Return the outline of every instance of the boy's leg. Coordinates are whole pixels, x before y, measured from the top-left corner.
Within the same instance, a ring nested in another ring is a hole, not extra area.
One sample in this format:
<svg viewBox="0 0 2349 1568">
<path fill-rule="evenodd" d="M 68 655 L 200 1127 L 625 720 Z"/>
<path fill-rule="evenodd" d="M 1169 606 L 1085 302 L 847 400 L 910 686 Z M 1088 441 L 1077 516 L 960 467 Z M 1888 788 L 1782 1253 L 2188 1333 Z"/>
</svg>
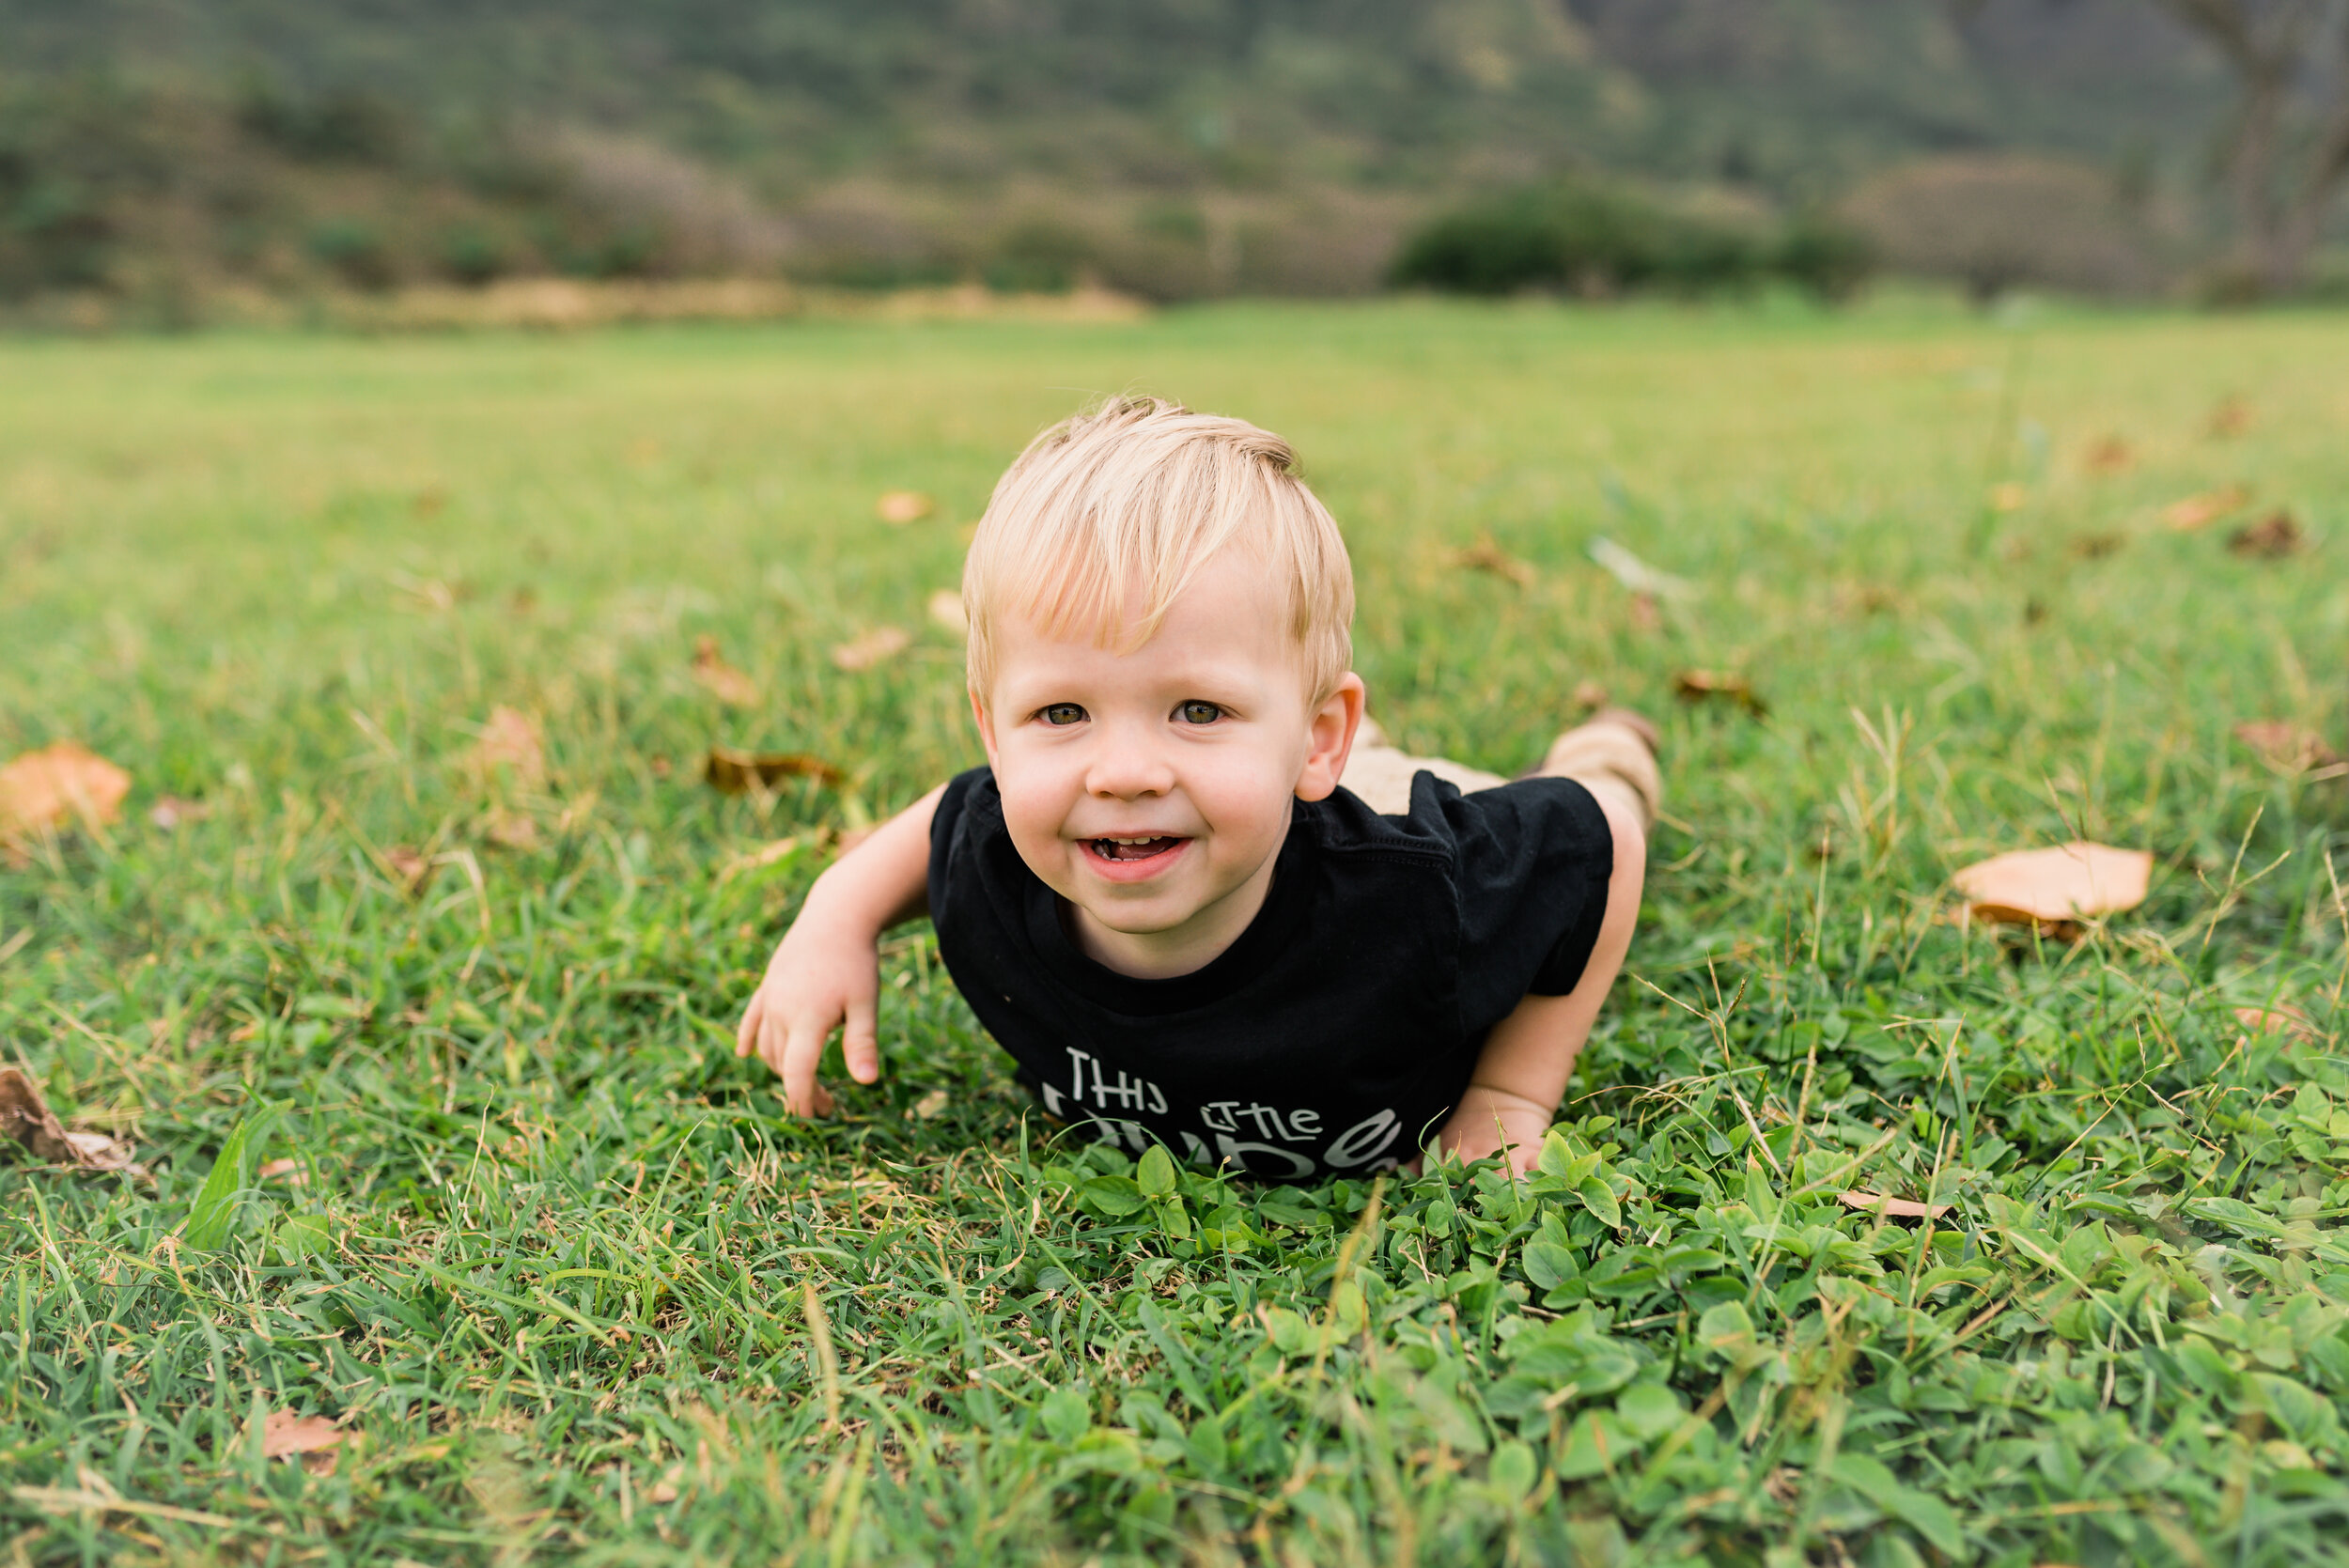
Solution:
<svg viewBox="0 0 2349 1568">
<path fill-rule="evenodd" d="M 1642 715 L 1626 708 L 1606 708 L 1559 737 L 1531 776 L 1571 777 L 1603 799 L 1612 797 L 1645 828 L 1653 827 L 1662 800 L 1662 783 L 1657 759 L 1658 734 L 1654 724 Z"/>
<path fill-rule="evenodd" d="M 1506 779 L 1442 757 L 1423 758 L 1409 755 L 1393 745 L 1372 718 L 1363 716 L 1341 783 L 1380 815 L 1408 815 L 1411 782 L 1416 772 L 1426 769 L 1466 793 L 1507 783 Z"/>
<path fill-rule="evenodd" d="M 1609 708 L 1558 737 L 1539 765 L 1527 775 L 1575 778 L 1596 795 L 1611 795 L 1644 826 L 1652 826 L 1663 795 L 1657 758 L 1657 731 L 1646 718 L 1628 709 Z M 1364 715 L 1342 783 L 1379 814 L 1399 815 L 1408 813 L 1410 782 L 1423 768 L 1468 793 L 1505 784 L 1504 778 L 1442 757 L 1416 758 L 1394 746 L 1373 719 Z"/>
</svg>

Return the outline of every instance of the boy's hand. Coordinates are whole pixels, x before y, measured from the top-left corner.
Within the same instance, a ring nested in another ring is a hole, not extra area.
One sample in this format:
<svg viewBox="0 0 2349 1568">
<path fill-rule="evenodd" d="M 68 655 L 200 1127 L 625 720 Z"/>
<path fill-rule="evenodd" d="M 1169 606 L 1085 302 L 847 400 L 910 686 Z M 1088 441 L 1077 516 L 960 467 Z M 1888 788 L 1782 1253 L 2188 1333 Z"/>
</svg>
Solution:
<svg viewBox="0 0 2349 1568">
<path fill-rule="evenodd" d="M 786 1110 L 799 1116 L 830 1115 L 833 1097 L 817 1079 L 817 1069 L 832 1031 L 845 1026 L 843 1048 L 849 1073 L 860 1083 L 872 1083 L 879 1077 L 876 1020 L 879 982 L 878 950 L 874 936 L 801 915 L 776 949 L 760 986 L 749 1003 L 738 1032 L 737 1057 L 757 1053 L 782 1079 Z"/>
<path fill-rule="evenodd" d="M 1533 1170 L 1553 1114 L 1549 1108 L 1504 1090 L 1482 1084 L 1470 1084 L 1455 1112 L 1438 1135 L 1438 1149 L 1443 1157 L 1455 1157 L 1467 1163 L 1504 1151 L 1514 1173 L 1522 1177 Z"/>
<path fill-rule="evenodd" d="M 942 784 L 888 821 L 828 869 L 810 889 L 799 916 L 775 951 L 738 1030 L 737 1056 L 759 1055 L 782 1079 L 786 1109 L 795 1115 L 829 1115 L 833 1098 L 817 1080 L 817 1069 L 831 1032 L 841 1028 L 848 1070 L 859 1083 L 873 1083 L 880 1076 L 876 1022 L 879 986 L 878 939 L 888 927 L 926 913 L 926 872 L 931 822 L 944 788 Z"/>
</svg>

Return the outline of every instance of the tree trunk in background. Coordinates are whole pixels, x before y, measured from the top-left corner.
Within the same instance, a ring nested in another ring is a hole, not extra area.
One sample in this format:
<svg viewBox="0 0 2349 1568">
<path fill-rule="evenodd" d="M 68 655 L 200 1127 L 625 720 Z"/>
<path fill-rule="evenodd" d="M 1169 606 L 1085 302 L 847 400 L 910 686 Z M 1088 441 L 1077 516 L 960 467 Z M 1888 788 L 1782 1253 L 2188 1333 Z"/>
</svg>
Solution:
<svg viewBox="0 0 2349 1568">
<path fill-rule="evenodd" d="M 2216 47 L 2237 79 L 2240 98 L 2228 139 L 2226 171 L 2247 279 L 2263 292 L 2288 293 L 2304 282 L 2332 194 L 2349 173 L 2349 0 L 2157 0 L 2166 9 Z M 2295 104 L 2312 103 L 2317 122 L 2303 134 Z"/>
</svg>

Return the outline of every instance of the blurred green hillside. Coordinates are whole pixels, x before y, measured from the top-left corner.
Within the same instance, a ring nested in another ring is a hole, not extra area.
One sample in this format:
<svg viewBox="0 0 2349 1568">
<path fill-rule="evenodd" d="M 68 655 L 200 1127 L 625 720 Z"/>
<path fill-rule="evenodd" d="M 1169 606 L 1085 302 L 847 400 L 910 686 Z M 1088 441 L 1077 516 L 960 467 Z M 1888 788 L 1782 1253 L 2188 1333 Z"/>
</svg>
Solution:
<svg viewBox="0 0 2349 1568">
<path fill-rule="evenodd" d="M 1050 0 L 693 0 L 460 5 L 452 0 L 0 0 L 0 294 L 81 289 L 175 298 L 246 282 L 266 288 L 483 280 L 504 273 L 766 273 L 877 284 L 980 277 L 1002 287 L 1054 287 L 1085 272 L 1143 295 L 1359 291 L 1377 283 L 1404 228 L 1461 194 L 1580 172 L 1664 183 L 1722 208 L 1782 211 L 1837 197 L 1877 170 L 1923 157 L 2030 151 L 2096 169 L 2139 200 L 2193 191 L 2227 87 L 2218 68 L 2139 0 L 1184 0 L 1149 6 Z"/>
</svg>

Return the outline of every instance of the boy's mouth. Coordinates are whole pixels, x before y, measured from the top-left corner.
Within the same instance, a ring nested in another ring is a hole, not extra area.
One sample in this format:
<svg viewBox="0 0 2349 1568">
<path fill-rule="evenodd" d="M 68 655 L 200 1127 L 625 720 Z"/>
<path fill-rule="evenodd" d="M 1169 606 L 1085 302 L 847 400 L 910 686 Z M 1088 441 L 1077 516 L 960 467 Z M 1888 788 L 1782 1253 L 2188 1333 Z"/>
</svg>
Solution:
<svg viewBox="0 0 2349 1568">
<path fill-rule="evenodd" d="M 1097 859 L 1119 862 L 1140 862 L 1159 858 L 1181 846 L 1187 841 L 1183 836 L 1160 836 L 1097 837 L 1083 841 L 1089 853 Z"/>
</svg>

